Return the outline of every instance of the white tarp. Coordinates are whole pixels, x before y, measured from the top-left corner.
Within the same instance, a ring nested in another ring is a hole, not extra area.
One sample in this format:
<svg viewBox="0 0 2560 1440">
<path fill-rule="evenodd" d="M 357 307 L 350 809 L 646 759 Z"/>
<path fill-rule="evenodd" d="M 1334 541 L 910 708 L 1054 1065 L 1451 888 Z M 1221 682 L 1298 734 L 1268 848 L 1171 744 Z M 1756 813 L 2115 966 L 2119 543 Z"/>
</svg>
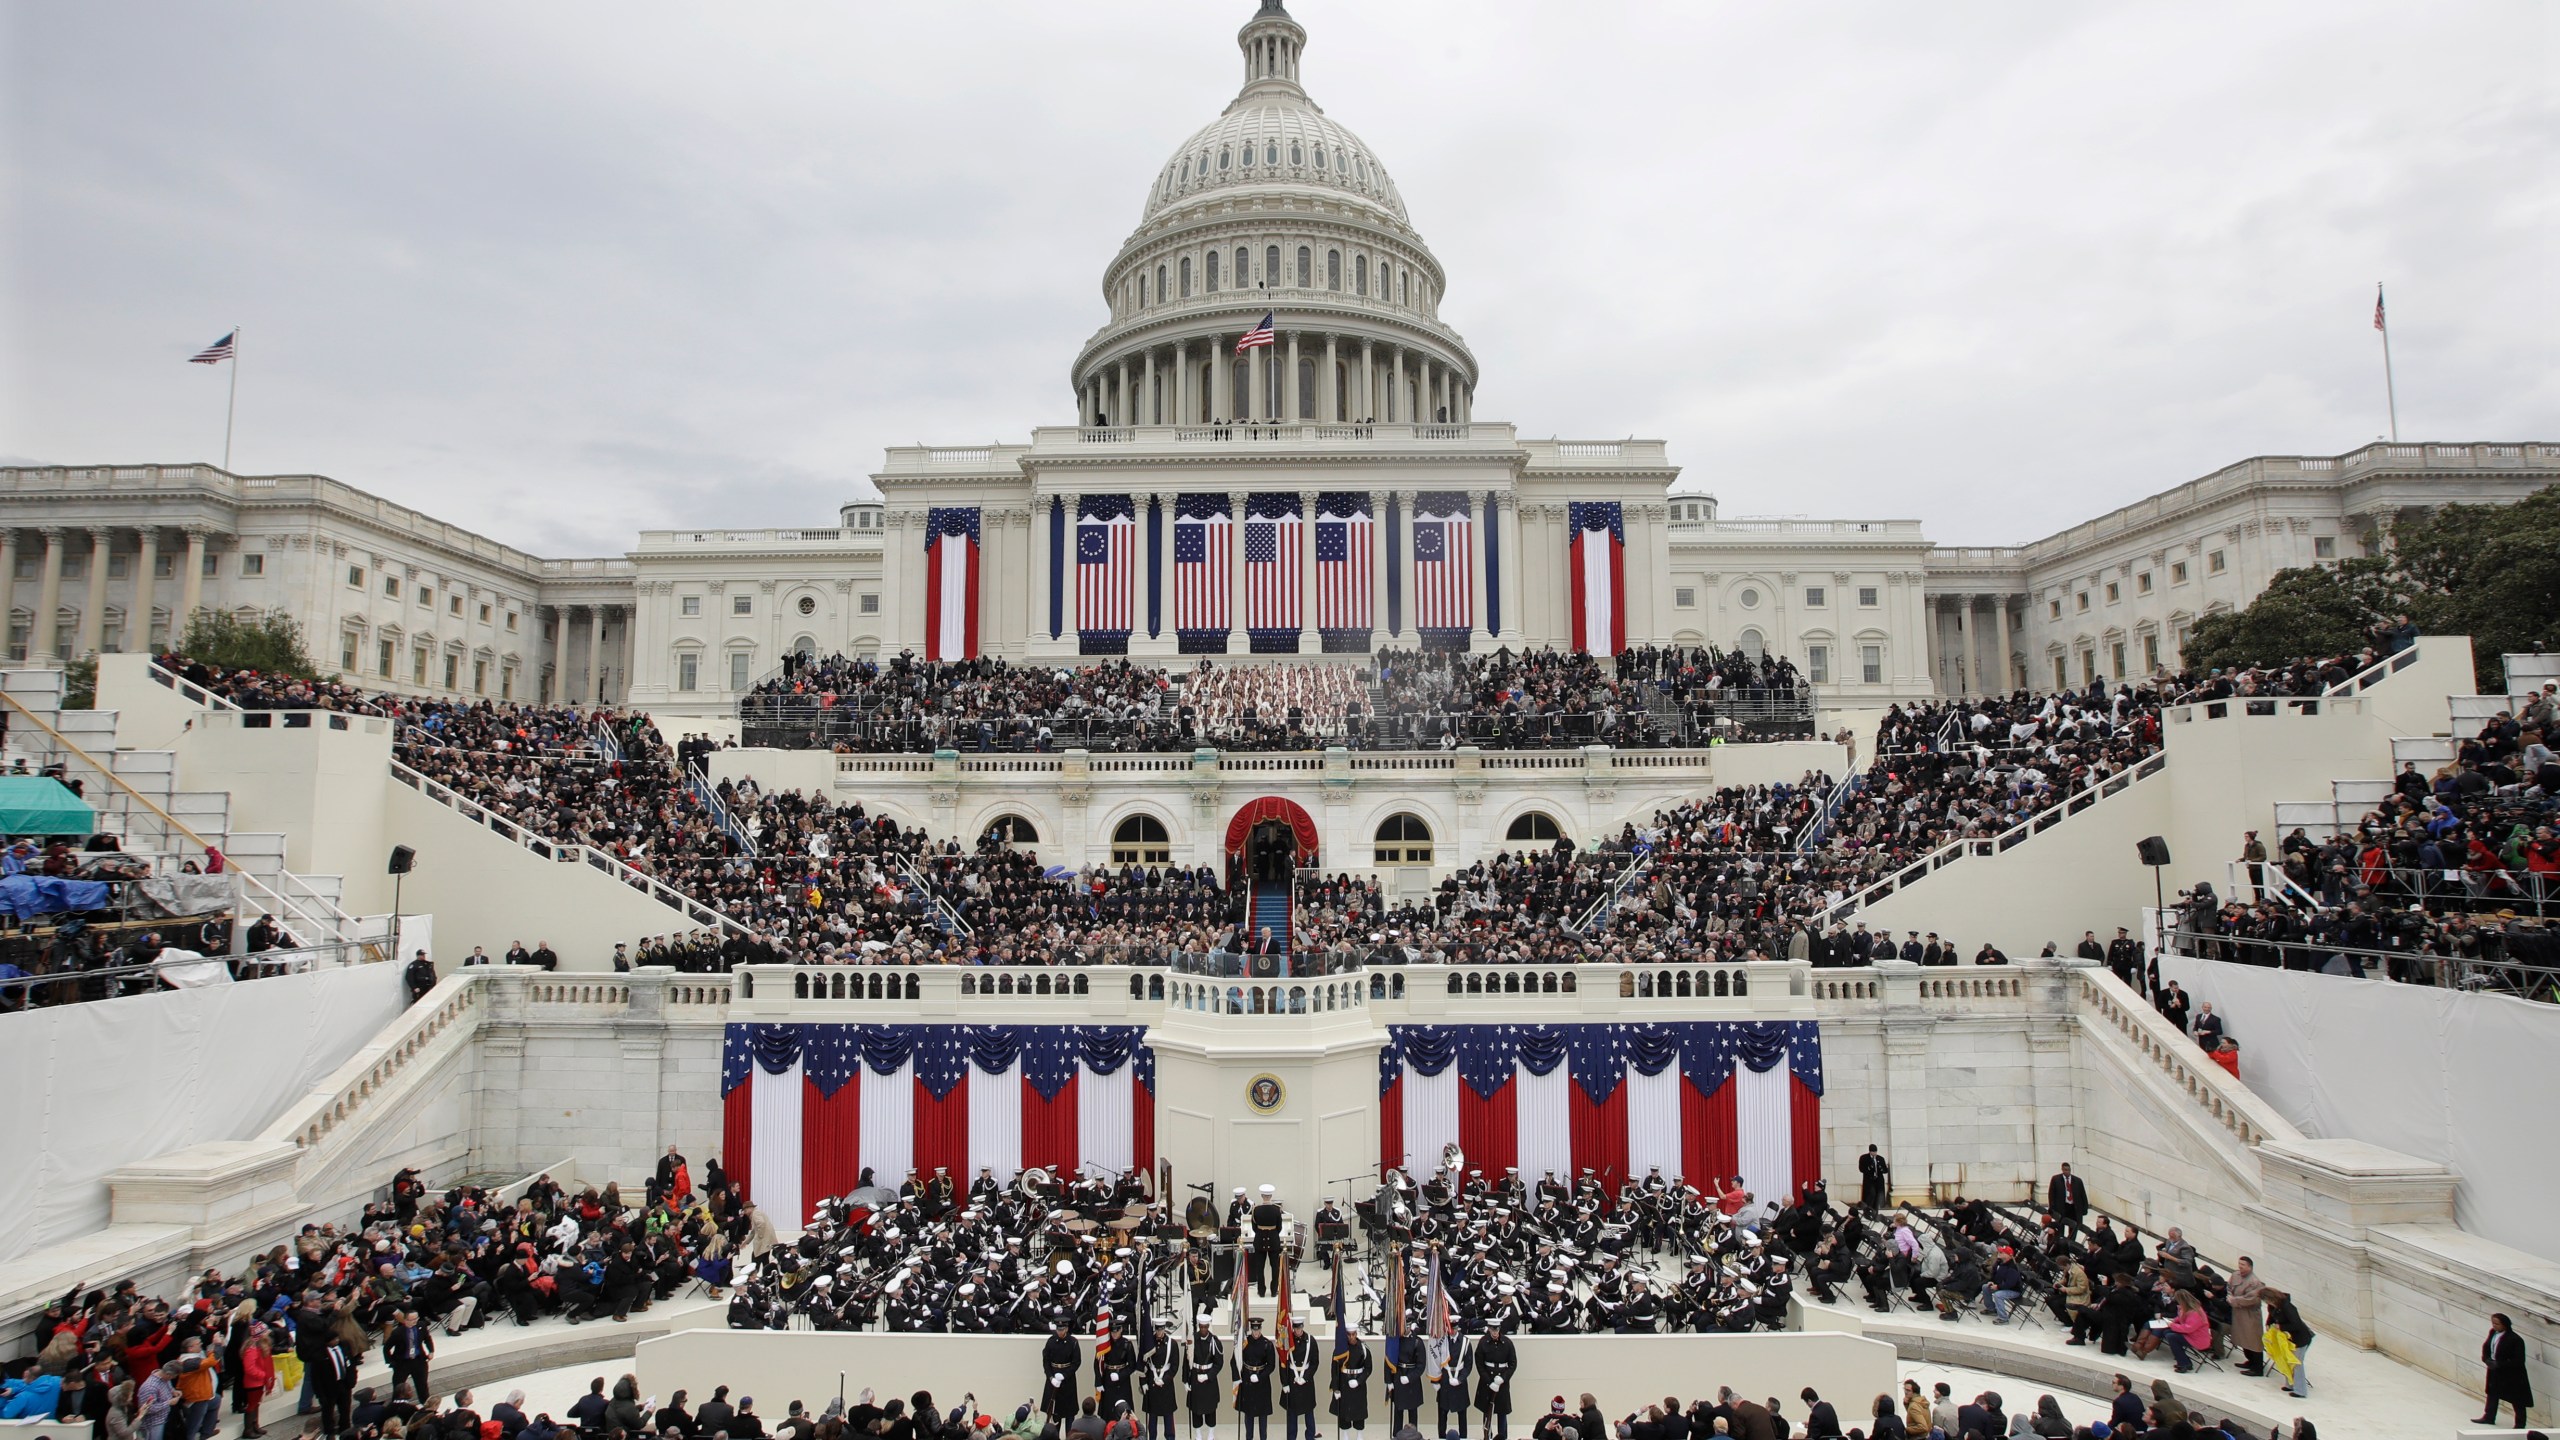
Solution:
<svg viewBox="0 0 2560 1440">
<path fill-rule="evenodd" d="M 2474 1235 L 2560 1262 L 2560 1234 L 2549 1223 L 2554 1195 L 2560 1195 L 2560 1153 L 2548 1105 L 2560 1091 L 2560 1007 L 2383 980 L 2366 980 L 2164 955 L 2161 979 L 2177 981 L 2199 1004 L 2209 1000 L 2240 1048 L 2242 1080 L 2309 1135 L 2362 1141 L 2447 1165 L 2457 1174 L 2456 1219 Z"/>
<path fill-rule="evenodd" d="M 108 1220 L 106 1173 L 202 1142 L 250 1139 L 399 1015 L 405 998 L 398 967 L 387 963 L 0 1014 L 0 1157 L 0 1212 L 14 1222 L 0 1229 L 0 1263 L 105 1226 Z"/>
</svg>

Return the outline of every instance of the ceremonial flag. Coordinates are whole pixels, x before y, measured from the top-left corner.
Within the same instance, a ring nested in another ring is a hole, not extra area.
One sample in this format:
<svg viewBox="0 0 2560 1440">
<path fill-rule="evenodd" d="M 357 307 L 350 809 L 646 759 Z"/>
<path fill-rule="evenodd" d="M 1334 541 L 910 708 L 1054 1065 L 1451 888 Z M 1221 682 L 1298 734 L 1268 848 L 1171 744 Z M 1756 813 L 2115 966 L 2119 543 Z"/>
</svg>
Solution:
<svg viewBox="0 0 2560 1440">
<path fill-rule="evenodd" d="M 1739 1175 L 1758 1201 L 1791 1202 L 1803 1184 L 1821 1175 L 1822 1040 L 1813 1021 L 1638 1024 L 1392 1026 L 1380 1070 L 1382 1164 L 1427 1174 L 1451 1142 L 1491 1179 L 1516 1166 L 1532 1188 L 1550 1173 L 1568 1184 L 1587 1169 L 1609 1190 L 1654 1168 L 1706 1190 L 1716 1178 Z"/>
<path fill-rule="evenodd" d="M 1247 349 L 1269 347 L 1276 345 L 1276 335 L 1274 327 L 1275 313 L 1266 313 L 1258 325 L 1241 336 L 1236 344 L 1234 353 L 1241 356 Z"/>
<path fill-rule="evenodd" d="M 1175 625 L 1183 653 L 1225 653 L 1230 630 L 1233 590 L 1231 563 L 1233 525 L 1231 498 L 1219 494 L 1187 493 L 1176 496 L 1174 528 Z"/>
<path fill-rule="evenodd" d="M 1619 502 L 1574 502 L 1569 505 L 1569 592 L 1572 598 L 1571 639 L 1572 649 L 1598 656 L 1615 656 L 1626 648 L 1625 617 L 1625 559 L 1623 508 Z"/>
<path fill-rule="evenodd" d="M 1077 626 L 1082 653 L 1125 654 L 1132 623 L 1136 537 L 1135 508 L 1127 495 L 1083 497 L 1076 527 Z"/>
<path fill-rule="evenodd" d="M 235 357 L 237 331 L 235 330 L 190 358 L 190 363 L 213 364 Z"/>
<path fill-rule="evenodd" d="M 979 653 L 980 510 L 976 507 L 935 507 L 928 510 L 925 534 L 926 586 L 925 658 L 929 660 L 975 659 Z"/>
<path fill-rule="evenodd" d="M 2373 327 L 2378 331 L 2387 331 L 2386 317 L 2383 288 L 2378 282 L 2376 302 L 2373 319 Z"/>
<path fill-rule="evenodd" d="M 1247 590 L 1247 627 L 1256 653 L 1295 653 L 1303 621 L 1301 604 L 1304 576 L 1302 503 L 1297 493 L 1249 495 L 1246 508 L 1245 559 Z"/>
<path fill-rule="evenodd" d="M 1416 497 L 1413 525 L 1413 561 L 1415 624 L 1428 648 L 1463 648 L 1473 621 L 1473 554 L 1471 508 L 1467 495 L 1459 492 L 1426 492 Z"/>
<path fill-rule="evenodd" d="M 1154 1164 L 1154 1058 L 1138 1025 L 810 1024 L 731 1023 L 723 1036 L 723 1158 L 729 1177 L 788 1233 L 801 1227 L 820 1201 L 849 1193 L 863 1168 L 893 1188 L 913 1169 L 927 1179 L 941 1166 L 961 1191 L 981 1166 L 1006 1183 L 1028 1165 L 1114 1175 Z M 858 987 L 881 976 L 853 973 L 843 977 Z"/>
<path fill-rule="evenodd" d="M 1328 648 L 1356 648 L 1346 643 L 1355 639 L 1359 650 L 1366 650 L 1374 622 L 1374 557 L 1376 544 L 1370 496 L 1359 492 L 1324 492 L 1317 495 L 1315 531 L 1315 599 L 1317 629 L 1329 639 Z"/>
</svg>

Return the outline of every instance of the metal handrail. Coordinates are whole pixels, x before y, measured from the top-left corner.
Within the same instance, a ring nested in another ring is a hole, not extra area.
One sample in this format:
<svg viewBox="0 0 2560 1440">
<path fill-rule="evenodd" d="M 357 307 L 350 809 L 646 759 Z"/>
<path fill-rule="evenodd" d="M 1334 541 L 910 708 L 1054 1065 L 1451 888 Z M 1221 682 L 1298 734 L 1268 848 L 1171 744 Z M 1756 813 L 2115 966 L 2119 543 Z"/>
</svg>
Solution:
<svg viewBox="0 0 2560 1440">
<path fill-rule="evenodd" d="M 584 863 L 684 913 L 698 924 L 720 927 L 752 939 L 756 931 L 721 910 L 636 869 L 596 846 L 561 841 L 534 831 L 395 759 L 389 762 L 391 777 L 533 854 L 547 860 Z"/>
<path fill-rule="evenodd" d="M 973 938 L 974 931 L 959 915 L 955 908 L 942 899 L 929 877 L 919 870 L 912 857 L 903 852 L 891 852 L 891 856 L 907 876 L 911 884 L 921 889 L 927 903 L 942 920 L 942 928 L 961 939 Z"/>
<path fill-rule="evenodd" d="M 2381 950 L 2308 941 L 2287 941 L 2241 935 L 2205 933 L 2177 926 L 2166 933 L 2172 943 L 2308 952 L 2321 958 L 2342 957 L 2353 961 L 2359 978 L 2368 978 L 2366 961 L 2424 963 L 2438 987 L 2471 990 L 2498 987 L 2526 999 L 2560 1002 L 2560 968 L 2521 961 L 2449 954 L 2430 950 Z M 2181 946 L 2172 953 L 2216 963 L 2242 963 Z"/>
<path fill-rule="evenodd" d="M 760 849 L 754 837 L 736 817 L 734 811 L 721 799 L 703 767 L 698 763 L 684 771 L 688 788 L 711 815 L 715 823 L 732 839 L 744 856 L 751 859 L 760 857 Z"/>
<path fill-rule="evenodd" d="M 1639 877 L 1651 869 L 1655 852 L 1649 847 L 1618 875 L 1607 892 L 1575 923 L 1567 928 L 1575 935 L 1585 935 L 1596 924 L 1604 922 L 1625 893 Z"/>
<path fill-rule="evenodd" d="M 1835 784 L 1815 812 L 1800 830 L 1792 849 L 1799 853 L 1809 853 L 1828 836 L 1830 824 L 1848 798 L 1863 788 L 1864 773 L 1852 771 Z"/>
<path fill-rule="evenodd" d="M 2419 657 L 2419 646 L 2414 643 L 2406 648 L 2385 657 L 2380 661 L 2324 690 L 2323 695 L 2332 697 L 2357 695 L 2415 663 Z"/>
<path fill-rule="evenodd" d="M 164 833 L 180 834 L 201 850 L 215 853 L 218 849 L 129 783 L 123 776 L 87 753 L 15 695 L 1 690 L 0 699 L 45 733 L 61 751 L 76 758 L 123 795 L 129 819 L 131 805 L 138 803 L 164 827 Z M 328 916 L 315 916 L 236 864 L 229 867 L 239 875 L 245 889 L 254 889 L 271 903 L 268 914 L 278 907 L 316 933 L 329 933 L 344 941 L 358 938 L 349 931 L 358 924 L 357 918 L 332 905 Z"/>
</svg>

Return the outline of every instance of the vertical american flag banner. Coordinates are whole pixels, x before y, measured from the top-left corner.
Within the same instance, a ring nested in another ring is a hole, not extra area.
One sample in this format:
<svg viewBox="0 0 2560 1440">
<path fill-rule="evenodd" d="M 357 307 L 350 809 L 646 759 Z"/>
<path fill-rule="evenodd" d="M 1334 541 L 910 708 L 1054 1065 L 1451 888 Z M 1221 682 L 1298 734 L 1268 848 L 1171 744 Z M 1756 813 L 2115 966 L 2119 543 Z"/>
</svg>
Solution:
<svg viewBox="0 0 2560 1440">
<path fill-rule="evenodd" d="M 1625 610 L 1625 557 L 1623 507 L 1619 502 L 1574 502 L 1569 505 L 1569 590 L 1572 598 L 1571 649 L 1595 655 L 1614 656 L 1626 649 Z"/>
<path fill-rule="evenodd" d="M 980 510 L 976 507 L 936 507 L 928 510 L 925 540 L 926 585 L 925 658 L 929 660 L 976 659 L 979 653 Z"/>
<path fill-rule="evenodd" d="M 1367 653 L 1371 648 L 1374 623 L 1375 530 L 1370 495 L 1360 492 L 1321 492 L 1316 496 L 1315 547 L 1315 622 L 1327 653 Z"/>
<path fill-rule="evenodd" d="M 1820 1030 L 1812 1020 L 1611 1025 L 1393 1025 L 1380 1061 L 1381 1163 L 1425 1177 L 1451 1142 L 1488 1175 L 1513 1167 L 1533 1186 L 1550 1173 L 1566 1181 L 1589 1169 L 1611 1196 L 1627 1178 L 1683 1180 L 1710 1197 L 1736 1176 L 1757 1202 L 1791 1203 L 1822 1171 L 1821 1097 L 1824 1090 Z"/>
<path fill-rule="evenodd" d="M 1075 532 L 1076 622 L 1082 654 L 1126 654 L 1132 623 L 1136 569 L 1137 529 L 1134 504 L 1128 495 L 1084 496 L 1079 503 Z"/>
<path fill-rule="evenodd" d="M 731 1024 L 726 1028 L 723 1058 L 723 1165 L 732 1180 L 788 1233 L 801 1228 L 820 1201 L 853 1191 L 866 1167 L 877 1184 L 895 1188 L 911 1173 L 929 1182 L 940 1169 L 961 1192 L 982 1166 L 1006 1184 L 1025 1166 L 1048 1166 L 1062 1174 L 1120 1175 L 1154 1166 L 1154 1058 L 1137 1026 L 1083 1025 Z"/>
<path fill-rule="evenodd" d="M 1233 595 L 1232 499 L 1224 494 L 1187 493 L 1175 498 L 1173 579 L 1175 623 L 1181 654 L 1223 654 L 1228 651 Z"/>
<path fill-rule="evenodd" d="M 1470 499 L 1464 492 L 1426 492 L 1416 495 L 1412 525 L 1414 620 L 1424 650 L 1465 650 L 1473 622 L 1473 530 Z"/>
<path fill-rule="evenodd" d="M 1295 653 L 1303 624 L 1305 567 L 1303 501 L 1298 493 L 1258 493 L 1247 496 L 1244 558 L 1247 587 L 1247 627 L 1253 653 Z"/>
</svg>

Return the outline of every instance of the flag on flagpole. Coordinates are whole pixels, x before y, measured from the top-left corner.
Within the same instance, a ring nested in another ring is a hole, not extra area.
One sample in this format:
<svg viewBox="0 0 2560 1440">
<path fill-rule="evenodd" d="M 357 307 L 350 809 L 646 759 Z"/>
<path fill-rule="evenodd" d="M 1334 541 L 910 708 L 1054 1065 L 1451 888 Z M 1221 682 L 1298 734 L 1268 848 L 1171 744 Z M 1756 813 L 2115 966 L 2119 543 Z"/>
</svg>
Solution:
<svg viewBox="0 0 2560 1440">
<path fill-rule="evenodd" d="M 2383 286 L 2378 283 L 2376 303 L 2373 320 L 2373 327 L 2378 331 L 2387 331 Z"/>
<path fill-rule="evenodd" d="M 1267 312 L 1257 326 L 1241 335 L 1235 346 L 1235 353 L 1241 355 L 1250 348 L 1270 347 L 1276 345 L 1275 312 Z"/>
<path fill-rule="evenodd" d="M 190 358 L 190 363 L 211 364 L 233 358 L 236 348 L 237 330 L 227 334 L 210 346 Z"/>
</svg>

